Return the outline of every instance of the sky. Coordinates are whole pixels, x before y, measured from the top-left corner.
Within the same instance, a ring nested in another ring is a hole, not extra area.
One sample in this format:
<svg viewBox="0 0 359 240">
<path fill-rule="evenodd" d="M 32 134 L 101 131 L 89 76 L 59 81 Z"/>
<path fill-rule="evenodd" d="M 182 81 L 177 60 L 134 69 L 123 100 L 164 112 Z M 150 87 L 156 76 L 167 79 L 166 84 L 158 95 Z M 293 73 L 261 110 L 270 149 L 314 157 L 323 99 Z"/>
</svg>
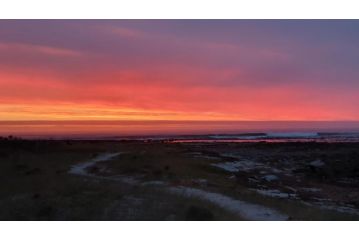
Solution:
<svg viewBox="0 0 359 240">
<path fill-rule="evenodd" d="M 0 121 L 73 120 L 130 120 L 143 121 L 147 120 L 270 121 L 276 120 L 315 121 L 359 121 L 359 21 L 355 20 L 0 20 Z"/>
</svg>

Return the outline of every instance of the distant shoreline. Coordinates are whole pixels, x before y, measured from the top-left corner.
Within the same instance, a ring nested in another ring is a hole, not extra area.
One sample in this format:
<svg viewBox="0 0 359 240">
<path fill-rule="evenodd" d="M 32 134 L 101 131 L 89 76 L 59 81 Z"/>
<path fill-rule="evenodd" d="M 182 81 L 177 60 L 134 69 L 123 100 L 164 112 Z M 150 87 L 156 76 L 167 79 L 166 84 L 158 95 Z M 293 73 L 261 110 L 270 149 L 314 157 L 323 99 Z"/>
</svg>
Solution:
<svg viewBox="0 0 359 240">
<path fill-rule="evenodd" d="M 21 136 L 15 135 L 5 136 L 0 136 L 4 140 L 17 140 L 21 139 L 28 140 L 77 140 L 112 141 L 162 141 L 174 143 L 186 143 L 190 142 L 195 143 L 211 143 L 251 142 L 268 142 L 272 143 L 291 142 L 359 142 L 359 132 L 259 132 L 255 133 L 251 132 L 252 133 L 224 134 L 193 134 L 179 135 L 181 134 L 173 135 L 139 135 L 135 136 L 107 135 L 38 135 L 29 135 Z"/>
<path fill-rule="evenodd" d="M 11 135 L 26 138 L 101 138 L 105 139 L 110 138 L 126 138 L 155 137 L 159 138 L 168 137 L 205 136 L 221 136 L 225 137 L 237 135 L 236 136 L 251 138 L 254 137 L 266 137 L 266 134 L 277 135 L 272 137 L 279 137 L 294 134 L 300 137 L 307 135 L 311 137 L 316 134 L 323 135 L 351 134 L 359 133 L 359 121 L 169 121 L 156 121 L 0 121 L 0 136 L 7 136 Z"/>
</svg>

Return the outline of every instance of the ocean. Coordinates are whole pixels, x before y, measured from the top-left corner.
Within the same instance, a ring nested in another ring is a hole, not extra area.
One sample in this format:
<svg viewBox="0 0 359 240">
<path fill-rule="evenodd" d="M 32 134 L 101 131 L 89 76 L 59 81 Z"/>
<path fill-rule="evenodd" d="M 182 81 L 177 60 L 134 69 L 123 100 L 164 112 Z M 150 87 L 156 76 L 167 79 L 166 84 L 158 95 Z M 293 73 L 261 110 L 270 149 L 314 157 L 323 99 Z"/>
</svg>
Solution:
<svg viewBox="0 0 359 240">
<path fill-rule="evenodd" d="M 174 139 L 180 141 L 239 141 L 332 141 L 357 141 L 359 138 L 359 121 L 161 121 L 157 121 L 0 121 L 0 136 L 6 137 L 10 135 L 22 138 L 31 139 L 99 139 L 110 140 L 133 139 Z"/>
</svg>

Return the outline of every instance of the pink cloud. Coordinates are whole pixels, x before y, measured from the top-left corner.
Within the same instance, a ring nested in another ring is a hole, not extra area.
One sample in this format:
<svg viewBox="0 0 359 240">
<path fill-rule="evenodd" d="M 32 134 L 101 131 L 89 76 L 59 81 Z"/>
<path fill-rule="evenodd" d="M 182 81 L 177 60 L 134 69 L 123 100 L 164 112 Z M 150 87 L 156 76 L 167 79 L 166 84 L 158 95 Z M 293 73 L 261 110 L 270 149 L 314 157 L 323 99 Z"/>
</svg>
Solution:
<svg viewBox="0 0 359 240">
<path fill-rule="evenodd" d="M 117 27 L 110 27 L 105 29 L 107 29 L 112 33 L 116 35 L 118 35 L 122 37 L 132 38 L 139 37 L 143 37 L 147 35 L 142 31 L 137 30 L 129 28 L 116 26 Z"/>
<path fill-rule="evenodd" d="M 18 43 L 8 43 L 0 42 L 0 51 L 20 52 L 21 53 L 31 53 L 42 54 L 60 57 L 62 56 L 65 57 L 77 57 L 82 55 L 82 53 L 78 51 L 63 48 L 47 46 L 45 45 L 26 44 Z"/>
</svg>

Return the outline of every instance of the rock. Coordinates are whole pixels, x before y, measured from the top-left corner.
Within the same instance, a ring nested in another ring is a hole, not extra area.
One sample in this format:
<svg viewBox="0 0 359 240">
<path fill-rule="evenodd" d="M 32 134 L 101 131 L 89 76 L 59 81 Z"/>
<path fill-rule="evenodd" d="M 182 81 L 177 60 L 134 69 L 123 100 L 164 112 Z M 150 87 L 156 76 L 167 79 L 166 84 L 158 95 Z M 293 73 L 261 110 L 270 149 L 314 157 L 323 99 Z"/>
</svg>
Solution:
<svg viewBox="0 0 359 240">
<path fill-rule="evenodd" d="M 192 180 L 194 184 L 202 186 L 206 186 L 208 183 L 207 179 L 195 179 L 193 180 Z"/>
<path fill-rule="evenodd" d="M 323 170 L 324 169 L 325 163 L 322 161 L 318 159 L 318 160 L 313 161 L 309 163 L 309 167 L 312 173 L 314 173 L 318 175 L 318 174 L 321 175 L 326 175 Z"/>
<path fill-rule="evenodd" d="M 308 164 L 312 167 L 322 167 L 326 164 L 321 160 L 320 159 L 313 161 Z"/>
<path fill-rule="evenodd" d="M 266 175 L 261 178 L 265 180 L 268 182 L 270 182 L 275 181 L 279 179 L 276 175 Z"/>
</svg>

